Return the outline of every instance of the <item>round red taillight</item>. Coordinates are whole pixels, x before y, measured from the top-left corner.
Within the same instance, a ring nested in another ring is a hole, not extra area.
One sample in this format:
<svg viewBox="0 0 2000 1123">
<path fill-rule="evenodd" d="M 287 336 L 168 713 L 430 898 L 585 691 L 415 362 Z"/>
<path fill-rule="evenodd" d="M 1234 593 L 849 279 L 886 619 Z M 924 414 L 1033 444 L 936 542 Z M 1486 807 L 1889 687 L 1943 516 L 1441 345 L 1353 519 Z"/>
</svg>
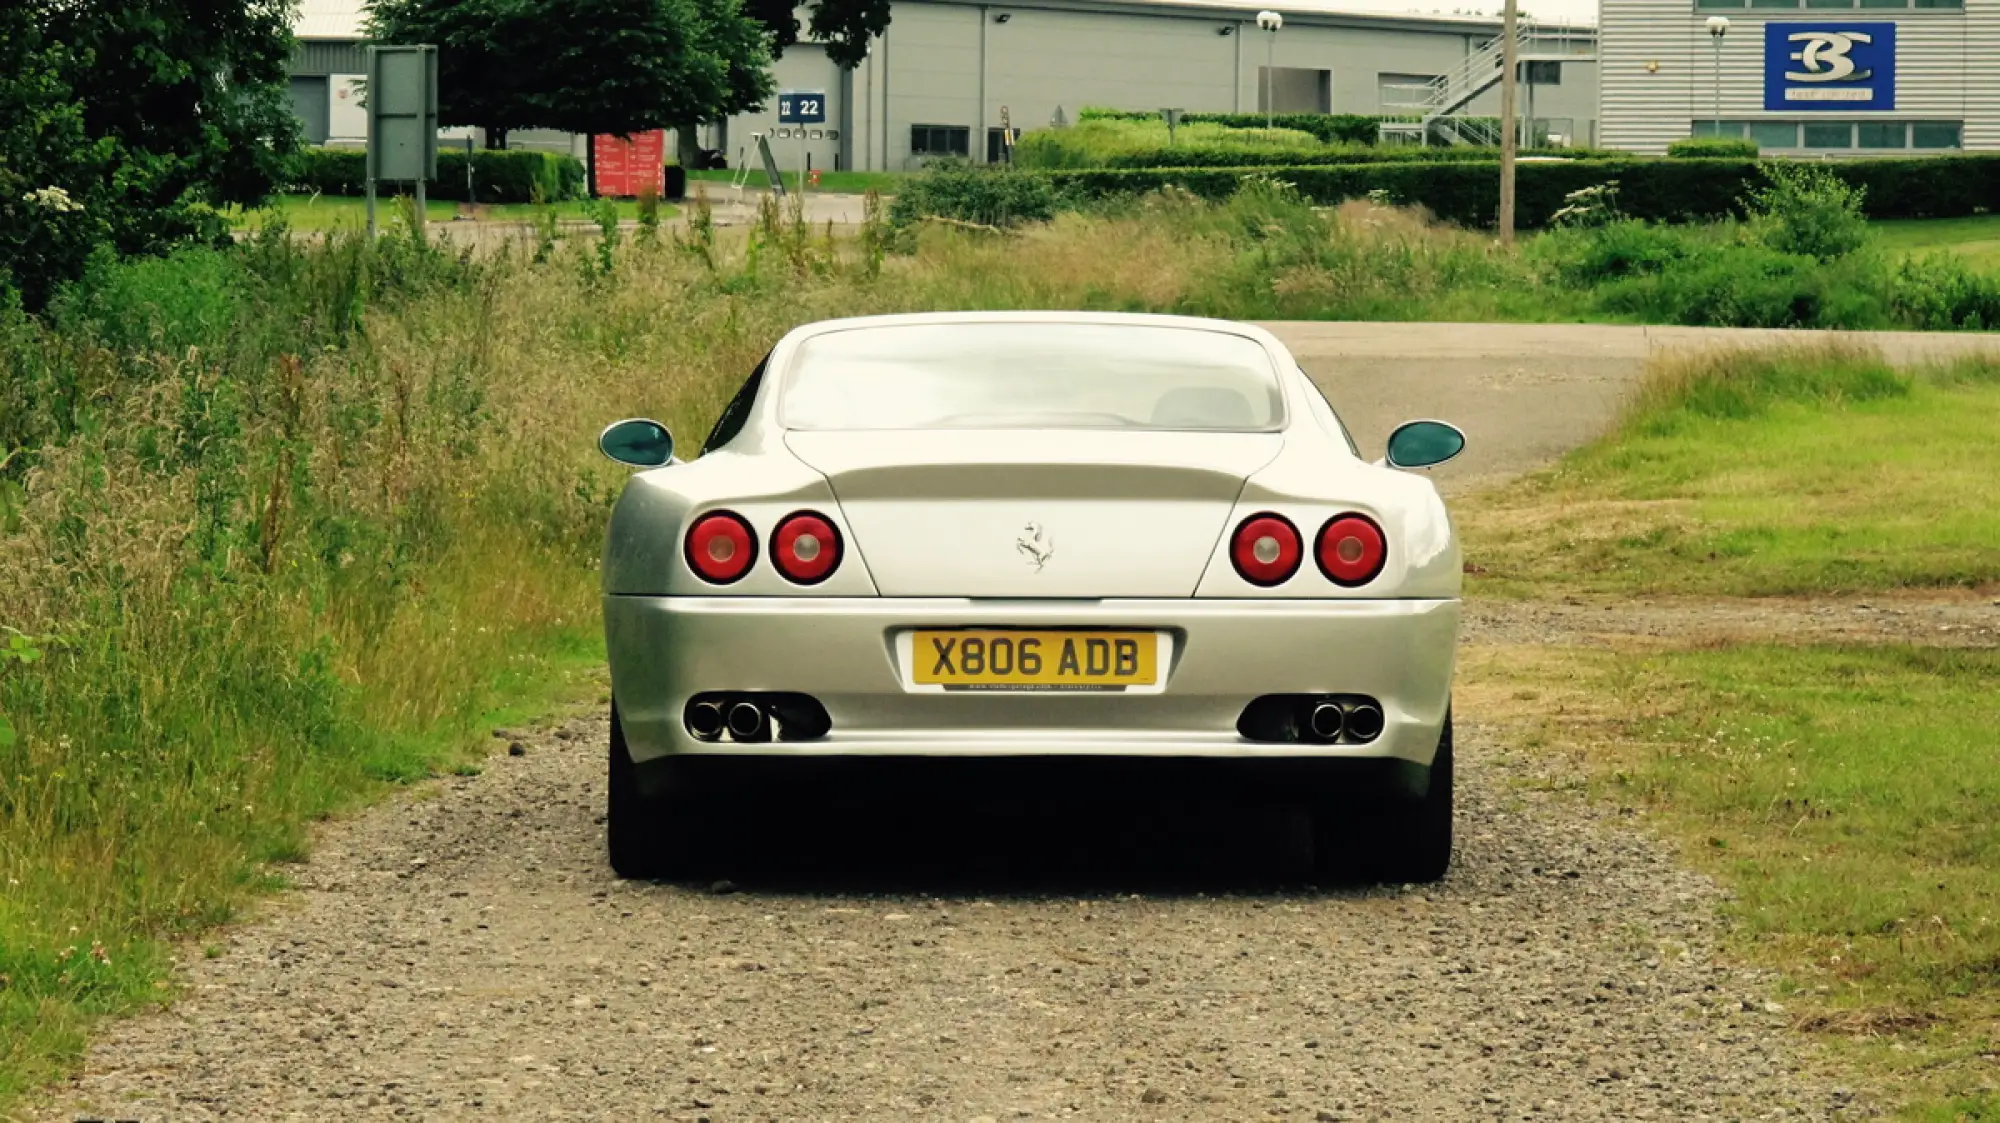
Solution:
<svg viewBox="0 0 2000 1123">
<path fill-rule="evenodd" d="M 795 583 L 805 585 L 815 584 L 829 577 L 841 561 L 843 547 L 839 531 L 828 519 L 814 512 L 803 511 L 792 514 L 779 523 L 772 536 L 771 553 L 774 564 L 785 577 Z"/>
<path fill-rule="evenodd" d="M 1258 586 L 1274 586 L 1290 578 L 1298 569 L 1302 553 L 1302 541 L 1294 525 L 1280 515 L 1266 513 L 1252 516 L 1238 525 L 1232 540 L 1231 555 L 1236 571 L 1247 581 Z"/>
<path fill-rule="evenodd" d="M 694 521 L 686 535 L 685 554 L 688 565 L 699 576 L 712 584 L 729 584 L 743 577 L 755 563 L 757 551 L 756 540 L 748 523 L 734 512 L 718 511 L 703 515 Z"/>
<path fill-rule="evenodd" d="M 1337 584 L 1350 587 L 1368 584 L 1382 571 L 1386 558 L 1386 544 L 1382 531 L 1373 520 L 1358 514 L 1344 514 L 1329 520 L 1318 534 L 1315 551 L 1320 569 L 1327 578 Z"/>
</svg>

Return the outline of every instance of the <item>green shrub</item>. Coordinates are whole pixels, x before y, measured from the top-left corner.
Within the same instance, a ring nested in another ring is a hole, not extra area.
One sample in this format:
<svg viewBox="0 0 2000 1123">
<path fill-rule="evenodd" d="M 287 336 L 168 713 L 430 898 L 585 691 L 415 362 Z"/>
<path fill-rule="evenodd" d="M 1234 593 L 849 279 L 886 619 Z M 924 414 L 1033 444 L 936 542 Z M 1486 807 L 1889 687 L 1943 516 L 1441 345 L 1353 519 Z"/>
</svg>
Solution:
<svg viewBox="0 0 2000 1123">
<path fill-rule="evenodd" d="M 557 202 L 583 197 L 587 172 L 581 162 L 567 155 L 525 150 L 477 150 L 472 154 L 473 188 L 478 203 Z M 318 147 L 303 150 L 294 161 L 290 187 L 293 191 L 341 196 L 365 195 L 365 155 L 361 150 Z M 438 154 L 438 176 L 425 188 L 430 198 L 466 202 L 466 153 L 448 150 Z M 402 189 L 383 187 L 385 193 Z"/>
<path fill-rule="evenodd" d="M 1268 119 L 1271 127 L 1309 133 L 1324 143 L 1373 144 L 1379 139 L 1380 125 L 1383 121 L 1415 121 L 1421 119 L 1414 116 L 1385 116 L 1346 114 L 1289 113 L 1273 115 Z M 1268 118 L 1263 114 L 1225 113 L 1189 113 L 1180 117 L 1183 124 L 1209 123 L 1235 129 L 1264 129 Z M 1158 111 L 1139 111 L 1086 107 L 1078 113 L 1078 123 L 1094 121 L 1161 121 Z"/>
<path fill-rule="evenodd" d="M 1700 254 L 1701 241 L 1686 229 L 1631 219 L 1623 219 L 1587 229 L 1558 229 L 1534 245 L 1535 252 L 1550 261 L 1556 274 L 1564 281 L 1584 287 L 1633 276 L 1658 274 Z"/>
<path fill-rule="evenodd" d="M 1111 166 L 1193 166 L 1172 164 L 1171 154 L 1197 151 L 1215 154 L 1218 166 L 1239 166 L 1267 162 L 1287 162 L 1287 157 L 1323 151 L 1325 147 L 1310 133 L 1280 128 L 1236 129 L 1210 123 L 1183 123 L 1173 134 L 1172 144 L 1164 121 L 1089 120 L 1067 128 L 1037 130 L 1024 134 L 1015 145 L 1014 163 L 1023 168 L 1097 168 Z M 1170 158 L 1156 163 L 1149 159 L 1164 152 Z M 1126 157 L 1136 158 L 1137 163 L 1124 163 Z"/>
<path fill-rule="evenodd" d="M 1696 326 L 1871 329 L 1887 325 L 1886 311 L 1864 270 L 1831 267 L 1810 255 L 1782 253 L 1756 241 L 1714 243 L 1699 252 L 1656 272 L 1610 282 L 1599 290 L 1600 305 L 1609 311 L 1637 316 L 1649 321 Z"/>
<path fill-rule="evenodd" d="M 1223 169 L 1114 169 L 1050 172 L 1058 188 L 1084 199 L 1147 193 L 1171 184 L 1215 201 L 1228 198 L 1247 174 L 1271 175 L 1294 185 L 1309 200 L 1327 205 L 1381 191 L 1395 204 L 1423 207 L 1441 219 L 1467 226 L 1492 226 L 1497 209 L 1498 163 L 1472 162 L 1396 163 Z M 1517 225 L 1522 228 L 1546 227 L 1575 191 L 1616 180 L 1619 206 L 1626 216 L 1662 222 L 1746 215 L 1743 199 L 1766 179 L 1759 161 L 1716 159 L 1629 159 L 1528 163 L 1517 168 Z M 1842 161 L 1825 165 L 1825 172 L 1843 183 L 1863 190 L 1864 213 L 1870 218 L 1953 217 L 2000 209 L 2000 154 L 1934 158 Z"/>
<path fill-rule="evenodd" d="M 2000 276 L 1978 273 L 1957 254 L 1941 252 L 1901 261 L 1890 278 L 1887 296 L 1891 312 L 1898 323 L 1924 330 L 1988 330 L 2000 325 Z"/>
<path fill-rule="evenodd" d="M 1029 221 L 1045 221 L 1053 216 L 1057 208 L 1057 193 L 1048 176 L 1002 168 L 952 162 L 935 164 L 920 174 L 910 177 L 896 194 L 889 214 L 892 226 L 905 227 L 929 217 L 1003 228 Z"/>
<path fill-rule="evenodd" d="M 1669 158 L 1755 158 L 1760 154 L 1756 141 L 1740 138 L 1710 137 L 1692 137 L 1672 141 L 1668 147 L 1667 154 Z"/>
<path fill-rule="evenodd" d="M 1772 162 L 1762 165 L 1767 184 L 1749 191 L 1745 201 L 1751 215 L 1752 227 L 1769 247 L 1784 253 L 1802 254 L 1828 261 L 1858 251 L 1868 241 L 1869 231 L 1863 208 L 1867 189 L 1848 184 L 1823 166 Z"/>
</svg>

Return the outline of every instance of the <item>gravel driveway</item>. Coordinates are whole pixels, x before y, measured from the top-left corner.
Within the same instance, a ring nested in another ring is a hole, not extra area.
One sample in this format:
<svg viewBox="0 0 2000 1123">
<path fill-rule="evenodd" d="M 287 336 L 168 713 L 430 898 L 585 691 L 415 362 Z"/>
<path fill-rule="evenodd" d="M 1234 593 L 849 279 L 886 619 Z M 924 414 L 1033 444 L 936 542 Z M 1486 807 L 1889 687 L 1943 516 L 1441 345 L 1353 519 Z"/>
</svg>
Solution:
<svg viewBox="0 0 2000 1123">
<path fill-rule="evenodd" d="M 1120 789 L 1067 792 L 1064 806 L 1039 812 L 959 793 L 917 818 L 894 800 L 853 818 L 758 815 L 742 824 L 755 858 L 716 885 L 626 884 L 613 880 L 602 855 L 605 724 L 595 713 L 546 729 L 509 732 L 481 776 L 440 779 L 325 832 L 310 862 L 289 871 L 297 887 L 216 940 L 220 956 L 184 950 L 169 1011 L 104 1026 L 82 1075 L 33 1116 L 179 1122 L 215 1119 L 1161 1119 L 1783 1119 L 1873 1115 L 1872 1107 L 1806 1069 L 1769 980 L 1717 958 L 1716 886 L 1676 865 L 1616 809 L 1588 802 L 1567 762 L 1515 748 L 1502 731 L 1461 714 L 1459 848 L 1453 873 L 1437 887 L 1306 886 L 1302 824 L 1280 809 L 1135 798 Z M 1440 411 L 1496 436 L 1443 483 L 1454 490 L 1523 468 L 1600 427 L 1655 342 L 1610 330 L 1517 330 L 1505 361 L 1422 353 L 1417 325 L 1288 327 L 1305 365 L 1355 414 L 1365 447 L 1398 418 Z M 1965 597 L 1953 602 L 1473 605 L 1465 642 L 1491 647 L 1623 637 L 1787 635 L 1992 642 L 1998 609 Z"/>
<path fill-rule="evenodd" d="M 1286 816 L 1227 806 L 1170 813 L 1100 792 L 1095 816 L 1029 820 L 974 806 L 940 821 L 849 836 L 832 823 L 764 824 L 763 860 L 728 884 L 682 886 L 615 882 L 601 857 L 604 721 L 585 716 L 555 729 L 510 734 L 521 755 L 495 754 L 483 776 L 440 780 L 335 829 L 260 920 L 220 937 L 221 956 L 184 955 L 172 1010 L 107 1027 L 81 1079 L 42 1117 L 146 1119 L 1020 1119 L 1655 1119 L 1820 1118 L 1853 1109 L 1846 1093 L 1799 1071 L 1766 979 L 1716 964 L 1712 943 L 1716 890 L 1577 790 L 1548 760 L 1514 752 L 1477 724 L 1461 729 L 1463 809 L 1458 866 L 1436 887 L 1304 886 L 1298 836 Z M 985 855 L 971 875 L 956 857 Z"/>
</svg>

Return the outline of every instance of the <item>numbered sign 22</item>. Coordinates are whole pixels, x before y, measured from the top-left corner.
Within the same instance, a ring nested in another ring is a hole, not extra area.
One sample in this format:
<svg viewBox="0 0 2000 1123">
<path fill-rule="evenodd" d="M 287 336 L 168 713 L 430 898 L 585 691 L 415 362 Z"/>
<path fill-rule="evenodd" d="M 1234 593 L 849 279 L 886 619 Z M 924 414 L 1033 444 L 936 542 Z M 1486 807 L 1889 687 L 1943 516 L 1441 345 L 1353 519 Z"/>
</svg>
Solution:
<svg viewBox="0 0 2000 1123">
<path fill-rule="evenodd" d="M 827 118 L 827 100 L 824 90 L 789 90 L 780 92 L 778 96 L 778 111 L 779 123 L 789 125 L 823 124 Z"/>
</svg>

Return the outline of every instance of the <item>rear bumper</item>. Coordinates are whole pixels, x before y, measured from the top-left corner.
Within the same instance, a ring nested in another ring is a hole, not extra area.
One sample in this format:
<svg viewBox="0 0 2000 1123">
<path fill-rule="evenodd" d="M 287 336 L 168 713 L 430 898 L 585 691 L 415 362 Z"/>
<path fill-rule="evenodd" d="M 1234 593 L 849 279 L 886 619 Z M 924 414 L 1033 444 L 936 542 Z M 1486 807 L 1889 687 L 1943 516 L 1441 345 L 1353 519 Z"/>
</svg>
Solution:
<svg viewBox="0 0 2000 1123">
<path fill-rule="evenodd" d="M 990 601 L 951 599 L 605 596 L 604 611 L 613 689 L 629 751 L 637 764 L 673 755 L 760 757 L 1038 757 L 1347 758 L 1429 765 L 1447 712 L 1460 610 L 1457 600 L 1242 600 Z M 1163 691 L 1148 694 L 922 693 L 907 690 L 894 639 L 909 628 L 975 626 L 1161 629 L 1175 637 Z M 820 740 L 746 745 L 696 740 L 682 724 L 689 698 L 710 691 L 802 692 L 818 698 L 832 719 L 832 732 Z M 1245 740 L 1235 730 L 1242 709 L 1257 695 L 1361 693 L 1379 701 L 1386 719 L 1382 735 L 1366 745 L 1272 744 Z"/>
</svg>

